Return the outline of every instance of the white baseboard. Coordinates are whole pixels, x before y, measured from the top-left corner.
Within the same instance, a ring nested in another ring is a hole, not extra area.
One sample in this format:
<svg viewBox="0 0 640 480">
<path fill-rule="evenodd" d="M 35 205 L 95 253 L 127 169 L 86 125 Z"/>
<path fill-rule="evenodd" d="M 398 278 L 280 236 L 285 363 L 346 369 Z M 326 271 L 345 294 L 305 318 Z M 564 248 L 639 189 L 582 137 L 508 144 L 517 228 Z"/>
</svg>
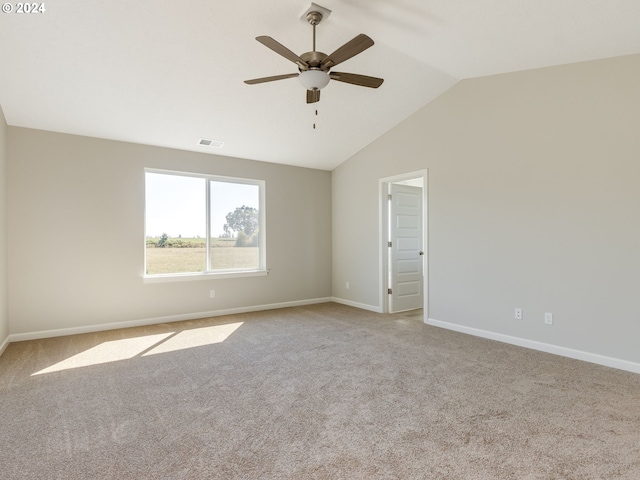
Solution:
<svg viewBox="0 0 640 480">
<path fill-rule="evenodd" d="M 366 310 L 378 313 L 382 313 L 382 309 L 381 307 L 364 304 L 336 297 L 332 297 L 331 300 L 333 302 Z"/>
<path fill-rule="evenodd" d="M 569 348 L 535 341 L 474 328 L 441 321 L 429 318 L 424 320 L 426 324 L 480 337 L 544 352 L 584 361 L 600 365 L 640 374 L 640 364 L 624 360 Z"/>
<path fill-rule="evenodd" d="M 67 328 L 10 335 L 6 343 L 20 341 L 32 340 L 79 334 L 118 329 L 151 325 L 173 322 L 221 316 L 235 314 L 307 305 L 322 303 L 326 303 L 333 300 L 329 297 L 321 298 L 252 306 L 212 311 L 191 313 L 128 321 L 77 327 Z"/>
<path fill-rule="evenodd" d="M 1 356 L 9 344 L 11 340 L 9 335 L 0 345 L 0 356 Z"/>
</svg>

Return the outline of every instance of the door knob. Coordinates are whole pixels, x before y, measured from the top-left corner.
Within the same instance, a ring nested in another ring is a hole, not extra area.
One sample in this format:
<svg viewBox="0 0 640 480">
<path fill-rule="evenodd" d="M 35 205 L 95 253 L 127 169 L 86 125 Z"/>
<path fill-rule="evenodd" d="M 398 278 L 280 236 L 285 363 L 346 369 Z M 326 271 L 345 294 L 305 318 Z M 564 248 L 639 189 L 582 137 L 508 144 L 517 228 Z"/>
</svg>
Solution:
<svg viewBox="0 0 640 480">
<path fill-rule="evenodd" d="M 424 255 L 424 252 L 422 251 L 420 251 L 419 254 L 419 255 L 423 256 L 421 255 Z"/>
</svg>

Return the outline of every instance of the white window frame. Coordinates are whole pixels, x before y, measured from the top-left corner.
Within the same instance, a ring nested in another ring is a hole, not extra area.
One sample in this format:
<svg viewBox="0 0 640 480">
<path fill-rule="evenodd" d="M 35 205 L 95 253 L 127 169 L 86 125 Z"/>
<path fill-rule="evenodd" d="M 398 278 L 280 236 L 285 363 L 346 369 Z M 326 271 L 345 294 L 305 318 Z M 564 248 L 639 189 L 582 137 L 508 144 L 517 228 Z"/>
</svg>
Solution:
<svg viewBox="0 0 640 480">
<path fill-rule="evenodd" d="M 266 184 L 264 180 L 242 178 L 187 172 L 150 168 L 144 168 L 146 189 L 146 173 L 153 173 L 167 175 L 200 178 L 205 180 L 206 195 L 205 200 L 206 206 L 205 210 L 206 222 L 206 268 L 210 267 L 211 216 L 210 211 L 210 181 L 252 185 L 259 186 L 259 228 L 258 232 L 259 264 L 257 269 L 242 269 L 208 270 L 204 272 L 171 273 L 167 274 L 146 274 L 147 259 L 146 254 L 147 250 L 146 243 L 147 234 L 146 229 L 146 194 L 144 209 L 145 216 L 144 223 L 145 234 L 143 239 L 144 253 L 143 278 L 145 283 L 203 280 L 215 278 L 232 278 L 268 275 L 266 264 L 266 223 L 265 194 Z"/>
</svg>

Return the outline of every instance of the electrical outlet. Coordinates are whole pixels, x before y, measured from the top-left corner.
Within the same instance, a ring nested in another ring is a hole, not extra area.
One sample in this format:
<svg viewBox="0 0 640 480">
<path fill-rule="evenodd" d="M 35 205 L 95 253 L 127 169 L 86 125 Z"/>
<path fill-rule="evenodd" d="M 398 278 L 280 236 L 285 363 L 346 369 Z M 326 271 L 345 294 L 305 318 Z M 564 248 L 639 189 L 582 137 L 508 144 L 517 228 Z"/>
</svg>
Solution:
<svg viewBox="0 0 640 480">
<path fill-rule="evenodd" d="M 350 289 L 350 283 L 348 282 L 346 282 L 346 289 Z"/>
<path fill-rule="evenodd" d="M 210 298 L 215 298 L 216 294 L 215 295 L 215 290 L 210 290 Z"/>
<path fill-rule="evenodd" d="M 547 312 L 546 312 L 544 316 L 544 320 L 545 324 L 549 325 L 553 325 L 553 313 Z"/>
<path fill-rule="evenodd" d="M 523 309 L 521 308 L 515 308 L 515 319 L 520 320 L 524 319 L 523 318 Z"/>
</svg>

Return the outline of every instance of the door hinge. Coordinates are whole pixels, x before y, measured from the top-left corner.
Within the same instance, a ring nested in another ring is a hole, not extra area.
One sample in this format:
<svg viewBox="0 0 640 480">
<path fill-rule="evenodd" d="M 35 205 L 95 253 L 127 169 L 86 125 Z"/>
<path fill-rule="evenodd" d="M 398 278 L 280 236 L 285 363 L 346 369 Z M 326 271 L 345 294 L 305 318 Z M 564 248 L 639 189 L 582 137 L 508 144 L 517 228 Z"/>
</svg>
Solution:
<svg viewBox="0 0 640 480">
<path fill-rule="evenodd" d="M 392 243 L 390 240 L 388 243 L 388 247 L 392 247 Z"/>
<path fill-rule="evenodd" d="M 388 290 L 388 294 L 391 295 L 392 294 L 392 290 L 390 287 Z"/>
<path fill-rule="evenodd" d="M 388 200 L 392 200 L 392 194 L 388 194 Z"/>
</svg>

